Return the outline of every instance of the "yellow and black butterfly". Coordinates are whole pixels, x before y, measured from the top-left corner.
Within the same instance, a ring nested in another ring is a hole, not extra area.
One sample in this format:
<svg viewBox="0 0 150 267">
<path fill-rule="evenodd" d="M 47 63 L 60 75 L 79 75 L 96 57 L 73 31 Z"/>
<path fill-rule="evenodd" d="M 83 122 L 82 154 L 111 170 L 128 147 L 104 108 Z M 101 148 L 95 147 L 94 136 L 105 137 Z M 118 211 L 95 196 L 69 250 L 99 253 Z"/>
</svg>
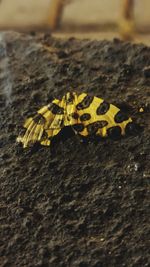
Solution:
<svg viewBox="0 0 150 267">
<path fill-rule="evenodd" d="M 89 95 L 85 93 L 78 94 L 74 92 L 68 92 L 61 100 L 55 99 L 49 104 L 38 110 L 36 115 L 32 118 L 28 118 L 25 122 L 24 127 L 26 131 L 24 135 L 17 138 L 17 141 L 22 143 L 24 148 L 38 141 L 41 145 L 49 146 L 51 142 L 51 139 L 59 133 L 63 127 L 67 126 L 71 126 L 76 134 L 84 136 L 102 136 L 100 137 L 114 136 L 118 137 L 132 131 L 133 125 L 132 119 L 125 114 L 118 108 L 102 99 L 94 96 Z"/>
</svg>

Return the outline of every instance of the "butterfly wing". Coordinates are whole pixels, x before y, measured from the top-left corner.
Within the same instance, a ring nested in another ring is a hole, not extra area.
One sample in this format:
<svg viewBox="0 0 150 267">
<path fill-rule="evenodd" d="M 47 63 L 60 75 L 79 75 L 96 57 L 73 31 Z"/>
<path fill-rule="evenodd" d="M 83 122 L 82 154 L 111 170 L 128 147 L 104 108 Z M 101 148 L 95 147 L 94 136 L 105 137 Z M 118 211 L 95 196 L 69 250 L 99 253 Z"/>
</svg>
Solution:
<svg viewBox="0 0 150 267">
<path fill-rule="evenodd" d="M 132 122 L 132 119 L 127 116 L 118 108 L 115 106 L 107 102 L 100 98 L 91 96 L 87 94 L 83 93 L 78 96 L 76 106 L 76 113 L 78 114 L 78 118 L 76 122 L 76 124 L 72 125 L 74 131 L 84 136 L 97 135 L 104 137 L 108 136 L 112 136 L 117 137 L 125 134 L 125 129 L 128 124 Z"/>
<path fill-rule="evenodd" d="M 124 134 L 132 128 L 132 119 L 130 118 L 114 105 L 110 104 L 102 99 L 97 97 L 91 96 L 85 93 L 78 95 L 76 93 L 72 93 L 68 92 L 61 100 L 55 99 L 49 104 L 40 109 L 34 117 L 26 120 L 24 126 L 26 130 L 24 136 L 19 136 L 17 139 L 18 142 L 22 142 L 24 147 L 26 147 L 33 143 L 37 141 L 44 145 L 50 145 L 51 140 L 54 136 L 58 134 L 61 129 L 65 126 L 72 126 L 73 130 L 77 133 L 83 136 L 87 136 L 96 135 L 104 137 L 107 136 L 117 137 Z"/>
<path fill-rule="evenodd" d="M 42 107 L 41 109 L 37 111 L 37 113 L 34 117 L 30 118 L 28 118 L 25 122 L 24 127 L 26 130 L 24 136 L 19 136 L 16 141 L 23 143 L 23 147 L 26 147 L 33 143 L 37 142 L 37 140 L 41 144 L 46 146 L 50 145 L 50 141 L 53 137 L 59 133 L 63 126 L 64 114 L 64 106 L 65 104 L 63 100 L 54 99 L 51 103 L 46 106 Z"/>
</svg>

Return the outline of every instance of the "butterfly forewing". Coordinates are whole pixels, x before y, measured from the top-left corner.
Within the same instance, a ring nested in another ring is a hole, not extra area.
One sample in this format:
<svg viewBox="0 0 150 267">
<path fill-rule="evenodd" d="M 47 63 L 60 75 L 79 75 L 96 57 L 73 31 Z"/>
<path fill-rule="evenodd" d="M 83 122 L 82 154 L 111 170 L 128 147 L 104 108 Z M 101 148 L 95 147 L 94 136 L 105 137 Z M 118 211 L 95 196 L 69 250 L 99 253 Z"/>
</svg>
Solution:
<svg viewBox="0 0 150 267">
<path fill-rule="evenodd" d="M 76 106 L 76 112 L 78 116 L 78 120 L 76 124 L 74 125 L 73 126 L 74 131 L 84 136 L 93 135 L 98 135 L 104 137 L 108 135 L 112 132 L 114 132 L 118 135 L 124 135 L 125 131 L 126 130 L 124 130 L 127 124 L 133 120 L 129 118 L 124 114 L 115 106 L 111 104 L 100 98 L 91 96 L 84 93 L 83 93 L 78 96 Z"/>
</svg>

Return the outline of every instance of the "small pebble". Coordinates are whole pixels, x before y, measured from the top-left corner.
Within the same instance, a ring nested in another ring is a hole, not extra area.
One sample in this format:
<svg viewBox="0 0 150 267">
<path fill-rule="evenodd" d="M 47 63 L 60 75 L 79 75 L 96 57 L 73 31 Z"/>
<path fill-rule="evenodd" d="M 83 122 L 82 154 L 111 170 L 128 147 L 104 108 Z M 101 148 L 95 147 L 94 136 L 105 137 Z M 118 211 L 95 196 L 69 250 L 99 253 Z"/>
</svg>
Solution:
<svg viewBox="0 0 150 267">
<path fill-rule="evenodd" d="M 139 110 L 140 113 L 144 112 L 144 109 L 141 107 Z"/>
</svg>

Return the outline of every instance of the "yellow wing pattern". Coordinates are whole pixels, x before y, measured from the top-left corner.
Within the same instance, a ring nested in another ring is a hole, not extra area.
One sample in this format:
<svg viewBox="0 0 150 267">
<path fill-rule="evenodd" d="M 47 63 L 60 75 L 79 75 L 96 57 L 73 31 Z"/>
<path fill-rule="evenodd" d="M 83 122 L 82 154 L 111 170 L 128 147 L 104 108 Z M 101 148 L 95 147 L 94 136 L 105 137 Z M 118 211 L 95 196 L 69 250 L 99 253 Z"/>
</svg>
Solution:
<svg viewBox="0 0 150 267">
<path fill-rule="evenodd" d="M 79 134 L 84 136 L 93 135 L 98 135 L 103 137 L 116 135 L 116 137 L 120 135 L 124 135 L 125 133 L 125 129 L 128 124 L 132 122 L 132 119 L 130 118 L 120 110 L 120 109 L 113 105 L 100 98 L 91 96 L 84 93 L 83 93 L 79 95 L 77 99 L 76 112 L 78 115 L 78 120 L 77 125 L 73 126 L 74 130 L 79 133 Z"/>
<path fill-rule="evenodd" d="M 50 145 L 51 140 L 54 136 L 58 134 L 61 129 L 62 129 L 64 121 L 64 104 L 65 104 L 62 99 L 62 101 L 56 99 L 46 106 L 42 107 L 33 118 L 28 118 L 25 122 L 24 127 L 26 130 L 24 136 L 19 136 L 17 139 L 18 142 L 22 142 L 24 148 L 38 141 L 42 145 Z"/>
<path fill-rule="evenodd" d="M 24 147 L 30 146 L 32 144 L 38 141 L 42 145 L 49 146 L 52 138 L 60 132 L 63 127 L 67 126 L 71 126 L 76 133 L 85 136 L 91 136 L 95 135 L 104 137 L 109 136 L 115 136 L 117 137 L 125 134 L 131 128 L 132 124 L 132 119 L 122 112 L 120 109 L 113 105 L 100 98 L 89 95 L 85 93 L 78 94 L 74 92 L 68 92 L 61 100 L 55 99 L 49 104 L 40 109 L 37 113 L 33 118 L 28 118 L 25 122 L 24 127 L 26 130 L 24 136 L 19 136 L 17 139 L 18 142 L 22 142 Z"/>
</svg>

